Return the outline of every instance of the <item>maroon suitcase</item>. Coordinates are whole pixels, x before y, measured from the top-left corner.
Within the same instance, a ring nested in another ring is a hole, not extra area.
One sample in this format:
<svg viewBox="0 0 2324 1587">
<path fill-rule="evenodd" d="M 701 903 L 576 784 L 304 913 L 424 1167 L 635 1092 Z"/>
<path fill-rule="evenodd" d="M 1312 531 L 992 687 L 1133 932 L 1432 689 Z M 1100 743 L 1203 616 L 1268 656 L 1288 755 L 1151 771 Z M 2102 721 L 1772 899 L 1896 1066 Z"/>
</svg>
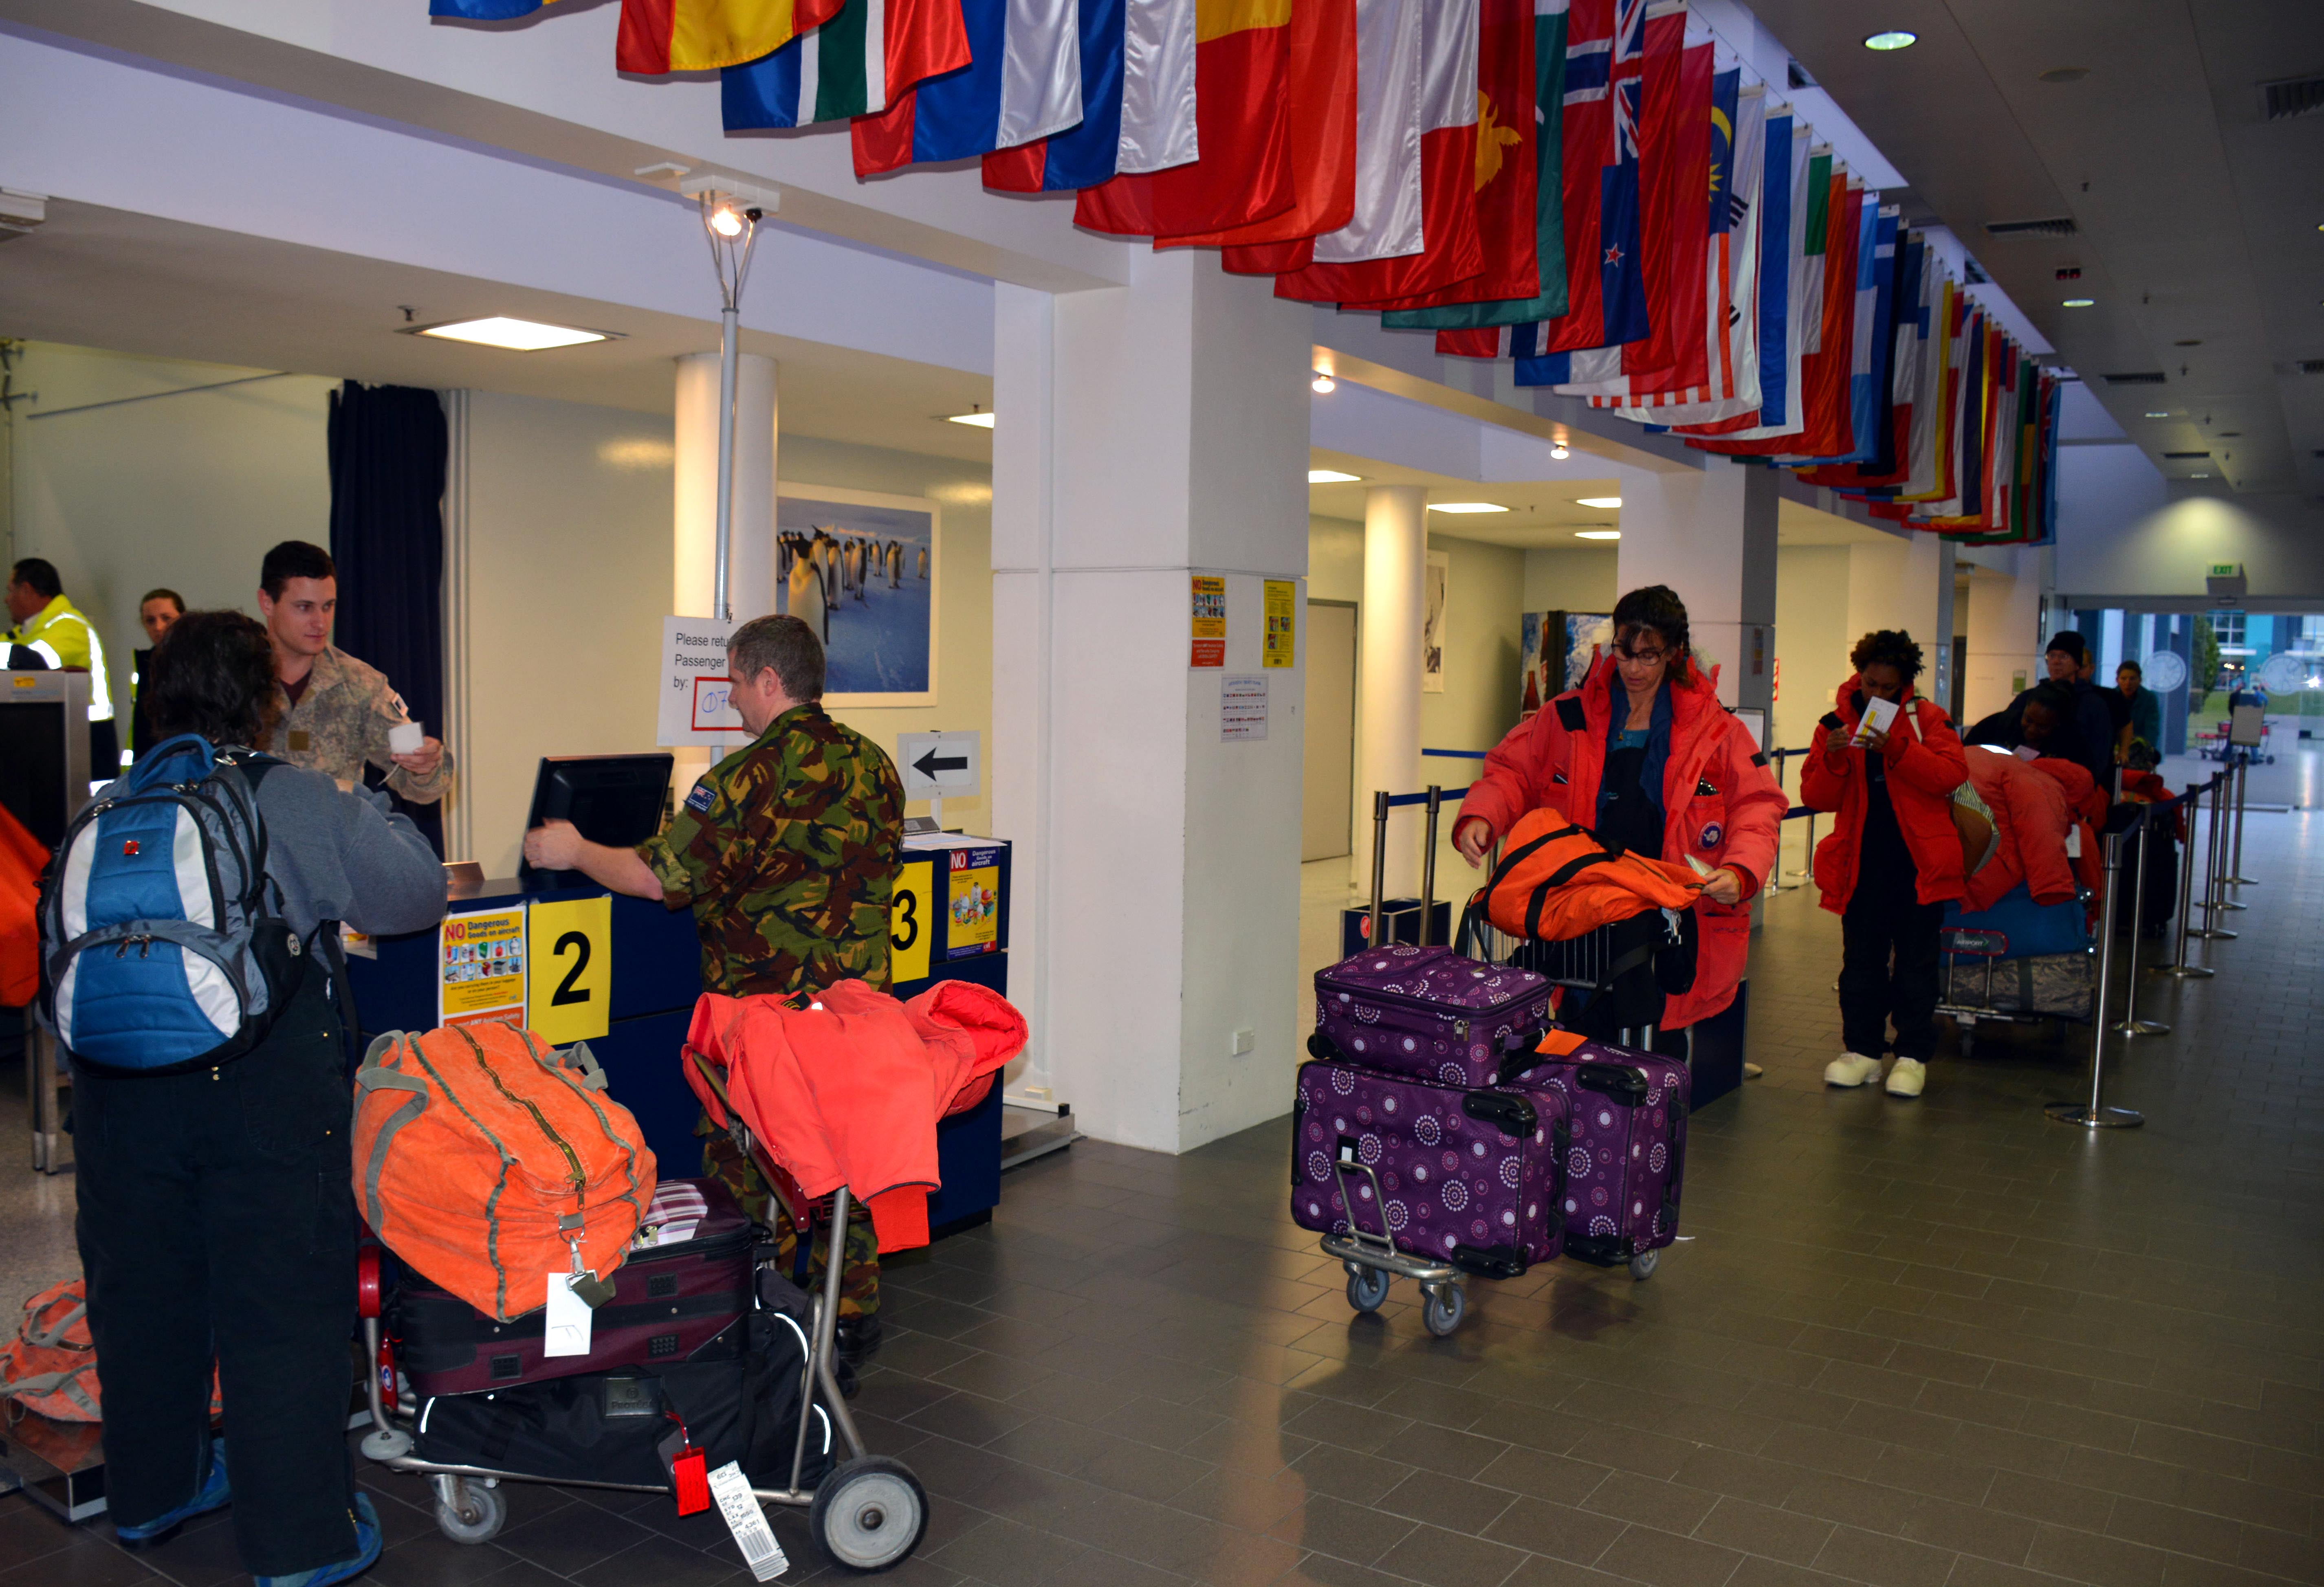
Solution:
<svg viewBox="0 0 2324 1587">
<path fill-rule="evenodd" d="M 1432 1078 L 1443 1084 L 1471 1089 L 1492 1086 L 1551 1024 L 1550 983 L 1534 972 L 1463 957 L 1449 947 L 1397 945 L 1366 950 L 1315 973 L 1318 1026 L 1308 1041 L 1310 1054 L 1320 1059 L 1339 1059 L 1377 1071 Z"/>
<path fill-rule="evenodd" d="M 726 1331 L 751 1309 L 755 1251 L 761 1233 L 718 1180 L 661 1181 L 641 1230 L 683 1238 L 632 1250 L 612 1276 L 614 1295 L 593 1313 L 590 1353 L 581 1356 L 543 1356 L 545 1307 L 503 1324 L 406 1269 L 397 1292 L 393 1324 L 397 1361 L 420 1397 L 465 1394 L 625 1367 L 708 1359 L 739 1350 L 744 1330 Z"/>
<path fill-rule="evenodd" d="M 1691 1075 L 1683 1061 L 1589 1040 L 1569 1053 L 1546 1059 L 1522 1073 L 1517 1084 L 1555 1091 L 1568 1100 L 1571 1137 L 1563 1169 L 1564 1253 L 1601 1266 L 1628 1264 L 1635 1278 L 1648 1277 L 1655 1265 L 1655 1252 L 1677 1238 Z"/>
<path fill-rule="evenodd" d="M 1567 1136 L 1568 1094 L 1531 1081 L 1477 1089 L 1388 1075 L 1335 1061 L 1312 1061 L 1300 1067 L 1294 1113 L 1293 1217 L 1297 1225 L 1320 1233 L 1347 1233 L 1351 1218 L 1339 1185 L 1355 1198 L 1355 1223 L 1362 1233 L 1389 1235 L 1398 1250 L 1485 1277 L 1511 1278 L 1559 1254 L 1566 1222 L 1560 1209 Z M 1334 1162 L 1344 1156 L 1351 1165 L 1335 1175 Z"/>
</svg>

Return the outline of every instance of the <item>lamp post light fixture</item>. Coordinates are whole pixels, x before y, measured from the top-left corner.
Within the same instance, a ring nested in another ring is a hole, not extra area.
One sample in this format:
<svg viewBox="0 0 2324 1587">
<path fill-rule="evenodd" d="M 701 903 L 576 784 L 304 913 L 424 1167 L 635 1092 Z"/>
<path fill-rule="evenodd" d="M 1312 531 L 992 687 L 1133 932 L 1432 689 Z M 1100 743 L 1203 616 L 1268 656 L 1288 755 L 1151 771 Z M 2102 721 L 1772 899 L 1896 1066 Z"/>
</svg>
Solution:
<svg viewBox="0 0 2324 1587">
<path fill-rule="evenodd" d="M 677 190 L 696 201 L 719 288 L 722 329 L 713 615 L 720 622 L 731 622 L 730 572 L 733 521 L 733 484 L 739 329 L 739 307 L 754 253 L 760 222 L 779 208 L 779 194 L 724 178 L 707 176 L 681 179 Z"/>
</svg>

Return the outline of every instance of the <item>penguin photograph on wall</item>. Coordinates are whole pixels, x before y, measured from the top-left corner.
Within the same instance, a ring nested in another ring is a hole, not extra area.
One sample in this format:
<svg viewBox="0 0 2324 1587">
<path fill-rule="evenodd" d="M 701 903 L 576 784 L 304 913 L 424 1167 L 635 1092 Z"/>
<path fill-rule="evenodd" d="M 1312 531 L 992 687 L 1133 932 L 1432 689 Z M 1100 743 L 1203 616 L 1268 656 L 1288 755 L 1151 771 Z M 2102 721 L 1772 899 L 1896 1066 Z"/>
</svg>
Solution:
<svg viewBox="0 0 2324 1587">
<path fill-rule="evenodd" d="M 800 617 L 816 629 L 825 643 L 826 666 L 825 702 L 835 707 L 927 705 L 936 703 L 939 507 L 927 498 L 895 496 L 815 485 L 779 486 L 777 510 L 777 612 Z"/>
</svg>

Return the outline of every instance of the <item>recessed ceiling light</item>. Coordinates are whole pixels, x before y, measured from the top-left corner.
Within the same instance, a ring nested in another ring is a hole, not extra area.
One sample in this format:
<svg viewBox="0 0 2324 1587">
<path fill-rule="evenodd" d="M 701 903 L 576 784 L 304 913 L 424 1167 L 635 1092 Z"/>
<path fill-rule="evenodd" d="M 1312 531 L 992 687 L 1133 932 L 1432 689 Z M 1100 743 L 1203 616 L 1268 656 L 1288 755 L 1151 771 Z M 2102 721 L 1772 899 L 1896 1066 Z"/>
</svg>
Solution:
<svg viewBox="0 0 2324 1587">
<path fill-rule="evenodd" d="M 2146 411 L 2144 416 L 2149 420 L 2159 420 L 2170 417 L 2169 413 L 2163 411 Z"/>
<path fill-rule="evenodd" d="M 1868 50 L 1886 52 L 1905 49 L 1917 42 L 1917 33 L 1903 30 L 1890 30 L 1872 33 L 1862 41 L 1863 46 Z"/>
<path fill-rule="evenodd" d="M 1307 481 L 1311 485 L 1321 484 L 1359 482 L 1362 476 L 1330 469 L 1310 469 L 1307 474 Z"/>
<path fill-rule="evenodd" d="M 1617 540 L 1621 538 L 1619 530 L 1576 530 L 1575 538 L 1592 540 Z"/>
<path fill-rule="evenodd" d="M 991 411 L 976 410 L 965 414 L 944 416 L 948 422 L 991 429 L 994 428 L 996 415 Z"/>
<path fill-rule="evenodd" d="M 2094 300 L 2086 298 L 2071 298 L 2062 300 L 2061 306 L 2070 309 L 2080 309 L 2094 306 Z"/>
<path fill-rule="evenodd" d="M 412 334 L 512 350 L 532 351 L 609 340 L 608 333 L 498 316 L 416 328 Z"/>
<path fill-rule="evenodd" d="M 1606 497 L 1577 498 L 1575 504 L 1585 507 L 1604 510 L 1618 510 L 1622 504 L 1622 499 L 1618 496 L 1608 496 Z"/>
<path fill-rule="evenodd" d="M 1467 514 L 1502 513 L 1510 510 L 1504 505 L 1478 502 L 1459 503 L 1434 503 L 1429 504 L 1431 510 L 1446 513 Z"/>
<path fill-rule="evenodd" d="M 2190 474 L 2188 477 L 2191 479 L 2208 479 L 2213 476 L 2208 472 L 2199 472 Z"/>
</svg>

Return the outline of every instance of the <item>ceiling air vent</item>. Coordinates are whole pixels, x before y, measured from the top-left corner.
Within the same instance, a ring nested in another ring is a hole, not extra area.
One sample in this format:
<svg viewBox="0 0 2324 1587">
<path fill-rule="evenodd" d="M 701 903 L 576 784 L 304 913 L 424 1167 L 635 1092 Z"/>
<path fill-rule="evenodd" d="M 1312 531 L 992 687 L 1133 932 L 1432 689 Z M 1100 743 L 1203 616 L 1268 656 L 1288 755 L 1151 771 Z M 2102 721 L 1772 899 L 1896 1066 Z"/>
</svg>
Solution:
<svg viewBox="0 0 2324 1587">
<path fill-rule="evenodd" d="M 1989 236 L 1999 238 L 2025 237 L 2065 237 L 2078 235 L 2078 226 L 2070 217 L 1985 223 L 1984 229 Z"/>
<path fill-rule="evenodd" d="M 2312 77 L 2261 84 L 2266 120 L 2277 121 L 2324 111 L 2324 78 Z"/>
<path fill-rule="evenodd" d="M 2324 374 L 2324 359 L 2307 359 L 2298 361 L 2297 367 L 2300 374 L 2309 375 Z"/>
<path fill-rule="evenodd" d="M 2212 455 L 2208 451 L 2169 451 L 2162 455 L 2167 460 L 2200 460 L 2208 458 Z"/>
<path fill-rule="evenodd" d="M 2161 371 L 2106 374 L 2101 378 L 2110 386 L 2140 385 L 2158 385 L 2166 383 L 2166 375 Z"/>
</svg>

